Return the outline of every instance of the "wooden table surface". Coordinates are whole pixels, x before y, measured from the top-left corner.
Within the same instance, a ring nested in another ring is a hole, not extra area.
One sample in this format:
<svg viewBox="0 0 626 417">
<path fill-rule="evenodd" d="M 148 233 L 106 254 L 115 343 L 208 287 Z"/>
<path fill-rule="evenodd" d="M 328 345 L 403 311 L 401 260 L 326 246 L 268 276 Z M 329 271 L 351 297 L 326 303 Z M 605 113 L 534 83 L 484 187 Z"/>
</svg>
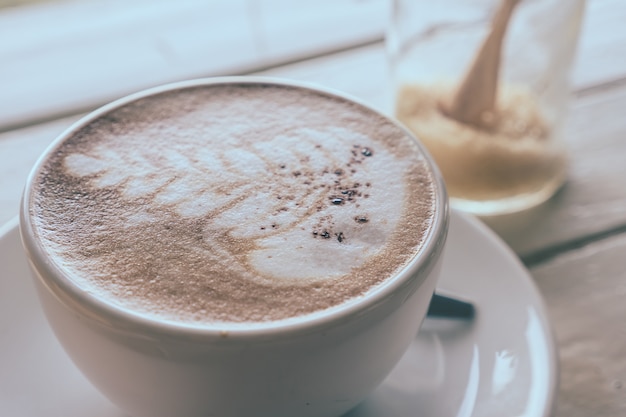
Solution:
<svg viewBox="0 0 626 417">
<path fill-rule="evenodd" d="M 298 9 L 286 0 L 235 1 L 219 6 L 195 0 L 185 0 L 175 11 L 165 2 L 159 2 L 152 15 L 136 14 L 146 29 L 134 37 L 136 20 L 115 18 L 120 13 L 112 5 L 95 10 L 98 24 L 81 25 L 79 17 L 96 7 L 72 3 L 38 4 L 29 8 L 0 11 L 0 225 L 16 216 L 23 183 L 33 163 L 49 142 L 85 112 L 129 92 L 168 81 L 193 77 L 230 74 L 262 74 L 309 81 L 336 88 L 361 98 L 386 112 L 388 87 L 384 40 L 386 1 L 320 1 Z M 549 202 L 536 210 L 514 218 L 487 221 L 527 264 L 546 301 L 556 335 L 560 355 L 561 377 L 556 416 L 626 416 L 626 2 L 622 0 L 589 0 L 573 80 L 573 97 L 566 138 L 571 154 L 571 166 L 566 186 Z M 94 31 L 97 26 L 109 31 L 109 37 Z M 209 35 L 222 30 L 219 41 Z M 204 39 L 193 31 L 209 33 Z M 137 0 L 137 8 L 149 2 Z M 32 24 L 40 29 L 33 35 Z"/>
</svg>

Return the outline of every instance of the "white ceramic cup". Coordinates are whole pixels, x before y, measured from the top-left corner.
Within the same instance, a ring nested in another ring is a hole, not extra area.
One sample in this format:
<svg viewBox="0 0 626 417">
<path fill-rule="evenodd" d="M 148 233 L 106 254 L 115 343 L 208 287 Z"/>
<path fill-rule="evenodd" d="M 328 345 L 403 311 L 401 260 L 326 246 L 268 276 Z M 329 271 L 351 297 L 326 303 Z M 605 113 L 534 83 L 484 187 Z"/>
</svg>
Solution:
<svg viewBox="0 0 626 417">
<path fill-rule="evenodd" d="M 387 280 L 364 297 L 322 312 L 286 322 L 273 322 L 247 329 L 240 327 L 230 329 L 224 325 L 209 328 L 161 322 L 121 310 L 82 290 L 58 269 L 35 237 L 29 211 L 31 200 L 29 191 L 43 162 L 72 132 L 113 109 L 148 95 L 199 84 L 269 81 L 257 78 L 220 78 L 180 83 L 149 90 L 112 103 L 84 118 L 57 139 L 36 164 L 26 186 L 20 216 L 20 230 L 43 309 L 54 332 L 72 360 L 97 389 L 123 410 L 136 417 L 181 417 L 194 416 L 239 417 L 244 416 L 267 417 L 327 417 L 340 415 L 356 405 L 380 384 L 405 352 L 424 318 L 437 281 L 449 221 L 448 202 L 443 182 L 429 156 L 423 151 L 435 173 L 436 205 L 433 226 L 420 253 L 398 275 Z M 290 82 L 271 80 L 272 83 L 311 88 Z"/>
</svg>

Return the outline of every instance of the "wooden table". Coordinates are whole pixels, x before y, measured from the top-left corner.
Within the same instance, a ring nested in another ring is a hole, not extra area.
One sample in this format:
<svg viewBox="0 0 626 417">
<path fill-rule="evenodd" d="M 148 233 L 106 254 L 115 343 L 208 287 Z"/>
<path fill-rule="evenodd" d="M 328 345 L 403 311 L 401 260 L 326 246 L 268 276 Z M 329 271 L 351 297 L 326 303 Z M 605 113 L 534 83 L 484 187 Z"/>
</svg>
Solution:
<svg viewBox="0 0 626 417">
<path fill-rule="evenodd" d="M 85 112 L 112 99 L 148 86 L 189 77 L 231 74 L 263 74 L 309 81 L 340 89 L 386 110 L 387 72 L 383 38 L 386 12 L 386 1 L 321 1 L 296 7 L 283 0 L 208 2 L 189 0 L 176 5 L 156 2 L 150 13 L 134 14 L 135 9 L 125 10 L 127 19 L 119 19 L 119 4 L 112 2 L 106 7 L 74 3 L 40 4 L 27 8 L 0 12 L 0 225 L 16 216 L 22 187 L 30 167 L 49 142 Z M 530 270 L 546 300 L 558 342 L 561 360 L 561 381 L 556 416 L 626 416 L 626 301 L 626 217 L 626 3 L 621 0 L 591 0 L 588 4 L 574 76 L 574 98 L 567 128 L 567 141 L 573 159 L 567 185 L 543 207 L 512 220 L 489 223 L 518 254 Z M 82 24 L 85 15 L 96 21 L 89 25 Z M 137 10 L 149 2 L 137 0 Z"/>
</svg>

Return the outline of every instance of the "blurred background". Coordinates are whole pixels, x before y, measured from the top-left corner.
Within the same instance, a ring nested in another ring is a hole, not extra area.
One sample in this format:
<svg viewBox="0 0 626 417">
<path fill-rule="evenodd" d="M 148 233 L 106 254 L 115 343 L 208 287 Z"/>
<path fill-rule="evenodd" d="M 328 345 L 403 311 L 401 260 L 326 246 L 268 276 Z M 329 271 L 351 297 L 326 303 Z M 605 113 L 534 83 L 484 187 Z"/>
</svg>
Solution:
<svg viewBox="0 0 626 417">
<path fill-rule="evenodd" d="M 217 75 L 243 74 L 372 42 L 382 40 L 386 19 L 387 1 L 373 0 L 351 1 L 224 0 L 102 0 L 90 1 L 66 0 L 30 1 L 2 0 L 0 11 L 0 92 L 0 131 L 89 109 L 133 91 L 175 80 Z"/>
</svg>

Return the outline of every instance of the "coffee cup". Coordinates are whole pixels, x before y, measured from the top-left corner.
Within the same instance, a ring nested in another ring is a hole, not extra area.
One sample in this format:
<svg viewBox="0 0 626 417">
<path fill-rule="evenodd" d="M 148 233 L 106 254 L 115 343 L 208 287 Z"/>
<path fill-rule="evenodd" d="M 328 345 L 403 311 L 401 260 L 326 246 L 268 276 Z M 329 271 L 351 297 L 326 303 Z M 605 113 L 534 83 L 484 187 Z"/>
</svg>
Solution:
<svg viewBox="0 0 626 417">
<path fill-rule="evenodd" d="M 254 77 L 225 77 L 184 82 L 158 87 L 118 100 L 88 115 L 62 134 L 41 156 L 27 181 L 20 213 L 20 231 L 41 305 L 54 333 L 71 359 L 97 389 L 133 417 L 184 416 L 338 416 L 355 406 L 383 381 L 413 340 L 424 317 L 437 282 L 449 219 L 447 196 L 438 170 L 420 143 L 403 127 L 357 100 L 329 90 L 289 81 Z"/>
</svg>

